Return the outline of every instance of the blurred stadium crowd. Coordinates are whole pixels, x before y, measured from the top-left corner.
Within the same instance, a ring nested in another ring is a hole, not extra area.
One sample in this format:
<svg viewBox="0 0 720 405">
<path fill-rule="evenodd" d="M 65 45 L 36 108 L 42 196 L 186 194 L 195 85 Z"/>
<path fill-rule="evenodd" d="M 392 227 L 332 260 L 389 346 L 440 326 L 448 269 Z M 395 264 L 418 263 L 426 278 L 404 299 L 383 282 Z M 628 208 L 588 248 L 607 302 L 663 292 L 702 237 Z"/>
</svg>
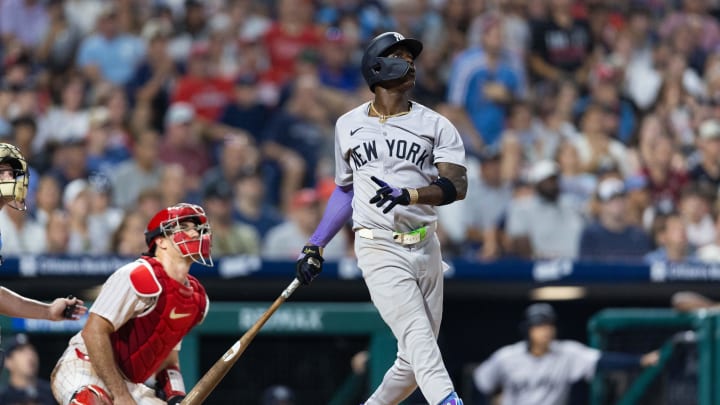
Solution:
<svg viewBox="0 0 720 405">
<path fill-rule="evenodd" d="M 441 209 L 441 234 L 446 254 L 487 261 L 505 257 L 646 261 L 720 261 L 720 19 L 719 0 L 278 0 L 0 0 L 0 140 L 19 146 L 32 166 L 28 216 L 11 210 L 0 211 L 0 231 L 14 237 L 4 238 L 3 254 L 114 254 L 134 256 L 144 250 L 143 229 L 151 213 L 180 201 L 201 203 L 208 212 L 214 231 L 214 256 L 257 253 L 269 258 L 294 260 L 316 225 L 332 188 L 334 119 L 371 97 L 357 67 L 365 44 L 376 34 L 390 30 L 423 40 L 425 48 L 418 61 L 414 99 L 446 115 L 460 130 L 467 148 L 470 187 L 467 200 Z M 353 255 L 349 227 L 325 250 L 328 259 Z"/>
</svg>

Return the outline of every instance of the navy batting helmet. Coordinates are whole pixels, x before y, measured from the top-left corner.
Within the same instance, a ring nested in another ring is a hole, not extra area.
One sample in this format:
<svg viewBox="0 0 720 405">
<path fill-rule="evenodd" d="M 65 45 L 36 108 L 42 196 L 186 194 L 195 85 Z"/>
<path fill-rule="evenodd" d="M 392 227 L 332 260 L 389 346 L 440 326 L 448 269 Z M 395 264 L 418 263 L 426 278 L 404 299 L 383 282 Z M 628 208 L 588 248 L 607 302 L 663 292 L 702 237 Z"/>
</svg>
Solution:
<svg viewBox="0 0 720 405">
<path fill-rule="evenodd" d="M 408 72 L 410 68 L 410 64 L 405 60 L 397 58 L 387 58 L 386 56 L 399 46 L 405 46 L 411 52 L 414 60 L 420 54 L 423 48 L 422 42 L 418 40 L 410 38 L 406 38 L 397 32 L 386 32 L 375 37 L 369 44 L 364 53 L 361 64 L 362 74 L 370 89 L 374 92 L 374 88 L 377 83 L 394 80 L 404 77 Z"/>
<path fill-rule="evenodd" d="M 556 316 L 555 312 L 553 308 L 550 304 L 544 303 L 536 303 L 528 307 L 525 312 L 525 322 L 528 327 L 537 325 L 546 324 L 555 324 L 556 320 Z"/>
<path fill-rule="evenodd" d="M 535 303 L 526 308 L 524 315 L 525 315 L 524 319 L 519 323 L 518 328 L 520 334 L 524 339 L 528 339 L 529 329 L 534 326 L 550 324 L 554 325 L 557 319 L 556 314 L 552 306 L 546 303 Z"/>
</svg>

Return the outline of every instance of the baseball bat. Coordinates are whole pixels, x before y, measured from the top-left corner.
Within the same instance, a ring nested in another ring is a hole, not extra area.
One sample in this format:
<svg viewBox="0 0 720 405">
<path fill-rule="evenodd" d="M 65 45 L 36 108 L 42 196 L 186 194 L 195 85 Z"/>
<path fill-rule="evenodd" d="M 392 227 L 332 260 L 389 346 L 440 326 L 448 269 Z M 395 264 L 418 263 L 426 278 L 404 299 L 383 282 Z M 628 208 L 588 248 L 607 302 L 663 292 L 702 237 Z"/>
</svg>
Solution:
<svg viewBox="0 0 720 405">
<path fill-rule="evenodd" d="M 239 358 L 263 326 L 272 315 L 299 286 L 300 282 L 296 277 L 266 311 L 232 347 L 226 351 L 224 355 L 208 370 L 182 401 L 180 405 L 200 405 L 206 399 Z"/>
</svg>

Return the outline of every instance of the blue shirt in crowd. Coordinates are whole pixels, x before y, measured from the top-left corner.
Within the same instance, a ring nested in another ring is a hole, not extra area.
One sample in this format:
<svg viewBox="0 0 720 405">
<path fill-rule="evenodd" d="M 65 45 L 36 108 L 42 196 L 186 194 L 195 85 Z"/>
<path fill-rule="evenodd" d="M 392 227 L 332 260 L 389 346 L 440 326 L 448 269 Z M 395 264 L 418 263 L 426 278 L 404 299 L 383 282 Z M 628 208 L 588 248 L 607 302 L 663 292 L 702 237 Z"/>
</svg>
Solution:
<svg viewBox="0 0 720 405">
<path fill-rule="evenodd" d="M 483 89 L 487 83 L 498 83 L 504 85 L 513 96 L 521 94 L 522 79 L 517 73 L 516 65 L 509 56 L 502 57 L 498 64 L 493 68 L 488 65 L 486 53 L 481 48 L 474 48 L 459 55 L 453 63 L 449 77 L 448 90 L 448 100 L 452 105 L 463 107 L 473 123 L 477 131 L 481 134 L 486 145 L 493 145 L 499 142 L 501 134 L 504 128 L 507 112 L 506 106 L 497 103 L 485 97 Z"/>
<path fill-rule="evenodd" d="M 620 232 L 615 232 L 608 229 L 598 222 L 594 222 L 585 228 L 581 234 L 580 247 L 580 258 L 584 260 L 605 261 L 615 260 L 620 261 L 642 261 L 643 256 L 652 249 L 651 240 L 641 229 L 630 225 Z"/>
<path fill-rule="evenodd" d="M 82 42 L 78 51 L 77 62 L 80 67 L 85 67 L 91 65 L 97 65 L 101 72 L 103 77 L 114 84 L 124 86 L 133 76 L 136 68 L 143 59 L 145 52 L 145 46 L 142 40 L 131 35 L 122 34 L 111 38 L 107 38 L 101 35 L 96 34 L 87 38 Z"/>
<path fill-rule="evenodd" d="M 241 222 L 252 226 L 257 230 L 260 237 L 263 238 L 270 229 L 283 222 L 283 218 L 280 213 L 269 205 L 265 204 L 261 209 L 260 215 L 256 218 L 252 218 L 245 215 L 241 212 L 235 209 L 233 211 L 232 216 L 234 222 Z"/>
</svg>

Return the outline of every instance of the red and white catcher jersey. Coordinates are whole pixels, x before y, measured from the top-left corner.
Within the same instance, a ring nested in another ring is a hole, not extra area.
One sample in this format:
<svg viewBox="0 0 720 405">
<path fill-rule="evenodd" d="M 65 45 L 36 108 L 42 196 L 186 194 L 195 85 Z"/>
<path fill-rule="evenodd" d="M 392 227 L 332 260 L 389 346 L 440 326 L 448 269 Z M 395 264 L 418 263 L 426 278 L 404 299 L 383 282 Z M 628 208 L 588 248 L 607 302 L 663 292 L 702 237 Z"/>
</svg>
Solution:
<svg viewBox="0 0 720 405">
<path fill-rule="evenodd" d="M 173 349 L 192 328 L 203 320 L 207 305 L 207 297 L 204 289 L 196 278 L 189 276 L 187 285 L 181 284 L 167 275 L 158 261 L 153 258 L 144 258 L 150 266 L 140 265 L 130 273 L 131 282 L 139 295 L 157 295 L 157 300 L 152 310 L 140 316 L 129 320 L 111 335 L 111 340 L 120 369 L 130 381 L 139 383 L 145 381 L 154 374 Z"/>
</svg>

